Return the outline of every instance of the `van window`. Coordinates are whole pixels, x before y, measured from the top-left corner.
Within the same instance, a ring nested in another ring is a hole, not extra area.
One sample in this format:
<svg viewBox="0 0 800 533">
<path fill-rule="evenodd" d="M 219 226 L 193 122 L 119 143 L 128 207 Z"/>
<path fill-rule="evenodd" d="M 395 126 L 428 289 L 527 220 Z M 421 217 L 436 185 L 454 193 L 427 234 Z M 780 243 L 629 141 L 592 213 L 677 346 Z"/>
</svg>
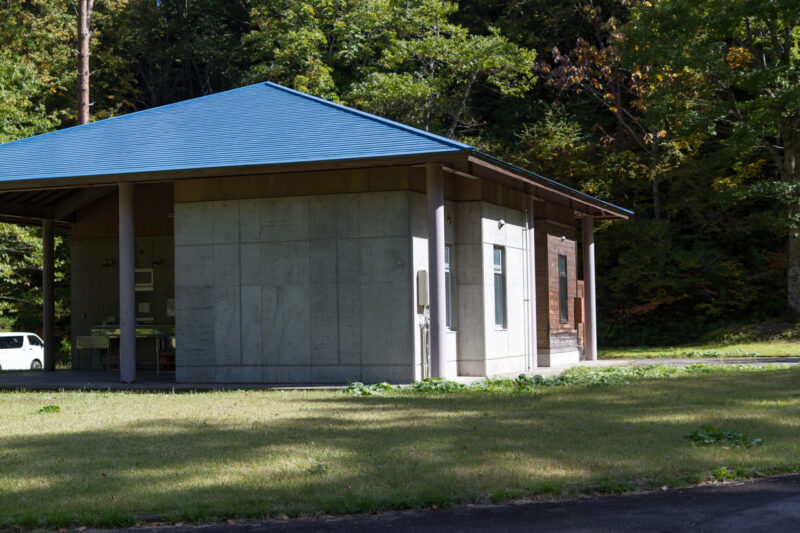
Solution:
<svg viewBox="0 0 800 533">
<path fill-rule="evenodd" d="M 28 341 L 29 345 L 34 346 L 43 346 L 42 342 L 37 336 L 33 335 L 28 335 Z"/>
<path fill-rule="evenodd" d="M 4 337 L 0 337 L 0 349 L 15 349 L 23 347 L 23 336 L 6 336 Z"/>
</svg>

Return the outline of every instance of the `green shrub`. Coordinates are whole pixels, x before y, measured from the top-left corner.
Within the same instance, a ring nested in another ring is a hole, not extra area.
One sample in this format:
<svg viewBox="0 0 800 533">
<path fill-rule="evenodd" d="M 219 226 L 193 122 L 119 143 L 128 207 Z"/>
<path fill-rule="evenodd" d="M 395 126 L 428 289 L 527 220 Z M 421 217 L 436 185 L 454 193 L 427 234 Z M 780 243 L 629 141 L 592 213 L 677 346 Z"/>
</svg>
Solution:
<svg viewBox="0 0 800 533">
<path fill-rule="evenodd" d="M 681 375 L 732 372 L 752 372 L 781 368 L 783 365 L 766 365 L 759 367 L 744 365 L 727 365 L 715 366 L 700 364 L 693 364 L 682 367 L 656 364 L 645 366 L 593 368 L 580 366 L 569 368 L 559 375 L 547 377 L 536 375 L 531 377 L 521 374 L 515 379 L 503 378 L 483 380 L 467 385 L 439 378 L 427 378 L 409 385 L 393 385 L 386 383 L 367 385 L 360 382 L 354 382 L 344 389 L 344 393 L 357 396 L 375 395 L 393 391 L 406 391 L 414 393 L 443 393 L 466 392 L 499 393 L 531 393 L 543 388 L 580 386 L 599 387 L 630 384 L 633 380 L 656 379 L 663 379 Z"/>
</svg>

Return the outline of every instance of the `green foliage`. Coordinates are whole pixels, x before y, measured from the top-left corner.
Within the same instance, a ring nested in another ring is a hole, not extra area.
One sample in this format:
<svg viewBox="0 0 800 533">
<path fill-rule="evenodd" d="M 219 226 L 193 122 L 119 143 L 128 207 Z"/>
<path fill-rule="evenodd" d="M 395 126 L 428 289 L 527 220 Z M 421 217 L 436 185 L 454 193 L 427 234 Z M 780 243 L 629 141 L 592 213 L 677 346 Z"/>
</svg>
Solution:
<svg viewBox="0 0 800 533">
<path fill-rule="evenodd" d="M 741 446 L 745 447 L 758 446 L 763 443 L 763 439 L 759 438 L 751 439 L 742 433 L 727 429 L 722 429 L 716 428 L 710 424 L 705 424 L 698 429 L 687 433 L 684 437 L 690 440 L 693 445 L 706 445 L 720 444 L 726 446 Z"/>
<path fill-rule="evenodd" d="M 254 56 L 249 76 L 252 80 L 269 78 L 310 93 L 344 102 L 381 115 L 452 136 L 466 128 L 474 127 L 474 114 L 471 109 L 471 97 L 476 83 L 491 87 L 503 96 L 522 97 L 536 82 L 532 69 L 535 53 L 512 43 L 492 27 L 481 35 L 471 34 L 467 29 L 450 21 L 457 8 L 455 4 L 438 0 L 416 0 L 412 2 L 380 1 L 356 2 L 352 0 L 258 0 L 253 3 L 251 18 L 254 28 L 243 40 Z"/>
<path fill-rule="evenodd" d="M 693 358 L 718 358 L 741 357 L 760 357 L 761 355 L 756 352 L 746 352 L 739 350 L 734 350 L 724 353 L 717 350 L 691 350 L 680 352 L 679 357 L 692 359 Z M 668 355 L 663 357 L 669 357 Z"/>
<path fill-rule="evenodd" d="M 686 375 L 734 372 L 758 372 L 780 368 L 780 365 L 767 365 L 760 367 L 741 365 L 717 366 L 698 364 L 687 365 L 683 367 L 654 364 L 655 365 L 625 367 L 613 366 L 602 368 L 594 368 L 579 366 L 568 369 L 558 375 L 547 377 L 536 375 L 530 377 L 523 374 L 514 379 L 502 378 L 483 380 L 467 385 L 439 378 L 427 378 L 409 385 L 393 385 L 384 382 L 378 384 L 366 385 L 360 382 L 354 382 L 341 391 L 345 394 L 360 396 L 380 395 L 389 392 L 436 393 L 466 393 L 470 392 L 507 394 L 512 393 L 535 393 L 541 389 L 557 387 L 605 387 L 615 385 L 628 385 L 635 381 L 651 379 L 663 379 Z"/>
<path fill-rule="evenodd" d="M 41 293 L 42 273 L 42 254 L 40 228 L 28 228 L 12 224 L 0 223 L 0 315 L 7 318 L 6 328 L 28 331 L 40 331 L 42 320 L 42 297 Z M 69 252 L 67 244 L 61 235 L 56 236 L 56 304 L 57 336 L 64 337 L 69 327 Z"/>
<path fill-rule="evenodd" d="M 92 39 L 92 93 L 97 102 L 93 110 L 93 117 L 102 118 L 115 114 L 162 105 L 236 87 L 242 83 L 246 57 L 241 51 L 241 40 L 249 24 L 248 3 L 235 0 L 194 0 L 190 2 L 178 0 L 105 0 L 96 4 L 93 24 L 96 33 Z"/>
<path fill-rule="evenodd" d="M 798 132 L 798 29 L 793 2 L 662 0 L 658 2 L 551 2 L 536 0 L 501 5 L 483 0 L 456 3 L 439 0 L 192 0 L 106 0 L 96 3 L 92 39 L 92 115 L 96 119 L 173 102 L 268 79 L 443 134 L 454 136 L 568 185 L 637 211 L 631 223 L 600 223 L 596 232 L 600 345 L 662 345 L 688 342 L 708 331 L 738 323 L 782 318 L 786 301 L 770 296 L 787 294 L 787 267 L 797 263 L 785 244 L 800 226 L 800 209 L 787 209 L 786 201 L 798 198 L 799 177 L 788 178 L 785 154 L 800 143 Z M 75 13 L 72 4 L 50 0 L 12 0 L 0 6 L 0 143 L 72 124 L 75 119 Z M 37 271 L 29 259 L 8 256 L 0 282 L 0 316 L 13 317 L 13 327 L 38 328 Z M 66 325 L 68 278 L 61 278 L 59 293 L 60 328 Z M 65 269 L 69 250 L 60 242 L 59 256 Z"/>
<path fill-rule="evenodd" d="M 383 382 L 376 384 L 372 384 L 366 385 L 361 382 L 352 382 L 343 391 L 344 393 L 355 396 L 365 396 L 381 394 L 384 392 L 395 390 L 395 387 L 387 383 Z"/>
<path fill-rule="evenodd" d="M 800 314 L 800 169 L 796 162 L 800 156 L 800 60 L 795 53 L 800 26 L 796 1 L 775 2 L 718 0 L 663 0 L 658 2 L 646 2 L 635 8 L 626 29 L 628 54 L 632 63 L 646 66 L 660 82 L 652 86 L 647 98 L 650 115 L 667 118 L 684 136 L 693 136 L 699 144 L 707 144 L 728 163 L 715 178 L 716 188 L 738 191 L 741 196 L 765 197 L 784 204 L 781 220 L 786 227 L 789 245 L 786 260 L 788 310 Z"/>
<path fill-rule="evenodd" d="M 430 393 L 448 393 L 466 390 L 467 386 L 463 384 L 439 378 L 425 378 L 410 385 L 409 389 L 415 392 Z"/>
<path fill-rule="evenodd" d="M 731 344 L 761 342 L 773 342 L 785 340 L 791 340 L 800 338 L 800 323 L 770 321 L 751 324 L 727 326 L 710 332 L 705 335 L 702 340 L 710 343 Z"/>
<path fill-rule="evenodd" d="M 47 114 L 43 103 L 36 98 L 46 89 L 34 64 L 7 50 L 2 50 L 0 54 L 0 143 L 36 134 L 47 130 L 54 124 Z"/>
<path fill-rule="evenodd" d="M 37 410 L 36 413 L 39 414 L 56 413 L 60 412 L 60 407 L 57 405 L 47 405 Z"/>
</svg>

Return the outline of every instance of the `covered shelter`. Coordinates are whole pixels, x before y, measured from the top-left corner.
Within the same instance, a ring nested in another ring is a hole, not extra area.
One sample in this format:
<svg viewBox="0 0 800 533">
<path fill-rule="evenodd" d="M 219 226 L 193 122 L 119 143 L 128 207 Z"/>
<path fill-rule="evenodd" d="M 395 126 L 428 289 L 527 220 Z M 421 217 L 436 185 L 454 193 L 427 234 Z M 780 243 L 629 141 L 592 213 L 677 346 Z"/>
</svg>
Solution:
<svg viewBox="0 0 800 533">
<path fill-rule="evenodd" d="M 138 368 L 175 371 L 175 381 L 189 383 L 343 383 L 352 380 L 406 382 L 424 377 L 487 376 L 597 358 L 593 221 L 600 219 L 627 219 L 632 212 L 499 160 L 459 142 L 267 82 L 0 145 L 0 220 L 43 226 L 46 368 L 53 368 L 53 227 L 70 228 L 73 364 L 78 370 L 119 369 L 121 382 L 133 382 Z M 578 273 L 577 225 L 583 232 L 583 274 Z"/>
</svg>

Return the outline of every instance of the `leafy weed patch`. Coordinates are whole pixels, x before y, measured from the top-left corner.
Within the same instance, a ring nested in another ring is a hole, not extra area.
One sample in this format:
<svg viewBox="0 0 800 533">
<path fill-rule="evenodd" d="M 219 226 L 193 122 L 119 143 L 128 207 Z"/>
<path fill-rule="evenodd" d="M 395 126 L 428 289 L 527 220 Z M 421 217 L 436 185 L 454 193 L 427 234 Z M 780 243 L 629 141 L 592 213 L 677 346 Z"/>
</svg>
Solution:
<svg viewBox="0 0 800 533">
<path fill-rule="evenodd" d="M 763 443 L 763 439 L 759 438 L 751 439 L 747 436 L 739 432 L 733 430 L 716 428 L 709 424 L 702 426 L 697 430 L 688 433 L 684 436 L 691 441 L 693 445 L 709 445 L 718 444 L 732 446 L 741 446 L 745 447 L 758 446 Z"/>
<path fill-rule="evenodd" d="M 367 385 L 360 382 L 352 382 L 343 392 L 350 395 L 359 396 L 379 395 L 388 392 L 443 393 L 471 392 L 494 393 L 530 393 L 542 388 L 583 386 L 592 387 L 605 387 L 615 385 L 627 385 L 634 381 L 648 379 L 662 379 L 684 375 L 735 372 L 757 372 L 781 368 L 781 365 L 767 365 L 760 367 L 741 365 L 720 366 L 695 364 L 679 367 L 656 364 L 645 366 L 593 368 L 583 367 L 573 367 L 556 376 L 546 377 L 540 375 L 528 376 L 521 374 L 515 379 L 504 378 L 484 380 L 468 385 L 439 378 L 427 378 L 409 385 L 393 385 L 385 382 Z"/>
</svg>

